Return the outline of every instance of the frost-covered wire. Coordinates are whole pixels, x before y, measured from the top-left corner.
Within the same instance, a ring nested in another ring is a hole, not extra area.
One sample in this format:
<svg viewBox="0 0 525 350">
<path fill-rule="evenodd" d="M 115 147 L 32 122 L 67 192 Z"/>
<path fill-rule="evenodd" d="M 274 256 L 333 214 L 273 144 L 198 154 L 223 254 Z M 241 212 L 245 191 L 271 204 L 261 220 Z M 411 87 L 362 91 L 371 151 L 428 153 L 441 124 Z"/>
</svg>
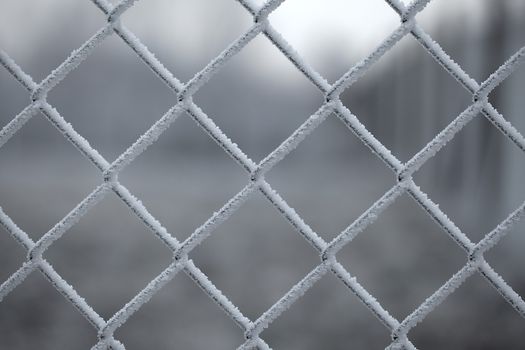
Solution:
<svg viewBox="0 0 525 350">
<path fill-rule="evenodd" d="M 39 112 L 53 125 L 89 160 L 101 171 L 103 182 L 35 243 L 0 209 L 0 222 L 11 236 L 26 249 L 28 257 L 21 267 L 0 285 L 0 302 L 33 272 L 39 270 L 50 282 L 98 331 L 99 339 L 92 349 L 124 349 L 124 345 L 115 339 L 113 334 L 120 327 L 180 271 L 188 275 L 244 332 L 246 340 L 238 349 L 254 348 L 271 349 L 261 337 L 262 332 L 327 273 L 332 272 L 392 333 L 392 342 L 386 349 L 415 349 L 407 334 L 470 276 L 478 272 L 525 318 L 525 302 L 484 259 L 483 254 L 496 245 L 525 214 L 525 202 L 475 245 L 414 182 L 412 175 L 444 146 L 480 112 L 524 152 L 525 139 L 488 101 L 489 93 L 525 61 L 525 48 L 520 49 L 484 82 L 478 85 L 417 23 L 415 16 L 432 0 L 415 0 L 406 7 L 400 0 L 384 0 L 399 14 L 401 23 L 379 46 L 332 84 L 311 67 L 269 22 L 268 16 L 282 4 L 285 0 L 269 0 L 257 7 L 251 0 L 236 0 L 253 16 L 254 24 L 185 84 L 181 83 L 119 19 L 137 0 L 123 0 L 113 6 L 106 0 L 91 0 L 107 17 L 107 23 L 37 85 L 5 52 L 0 51 L 0 62 L 29 92 L 32 102 L 0 130 L 0 148 Z M 325 97 L 325 102 L 278 147 L 257 164 L 246 155 L 192 100 L 192 96 L 235 55 L 258 35 L 264 35 Z M 403 164 L 379 141 L 339 99 L 340 94 L 364 75 L 387 52 L 407 34 L 412 35 L 441 66 L 472 94 L 474 102 L 407 162 Z M 238 209 L 255 191 L 259 191 L 319 254 L 320 263 L 253 323 L 230 301 L 190 259 L 189 254 Z M 442 286 L 401 322 L 397 320 L 337 261 L 337 252 L 373 223 L 382 212 L 405 192 L 413 198 L 466 253 L 467 263 Z M 265 174 L 281 161 L 331 115 L 334 115 L 362 141 L 397 176 L 397 183 L 360 216 L 330 242 L 325 242 L 265 180 Z M 111 164 L 79 134 L 46 99 L 48 93 L 79 65 L 111 34 L 119 36 L 177 97 L 177 102 L 135 142 Z M 247 184 L 183 242 L 179 242 L 118 179 L 118 173 L 151 145 L 182 113 L 186 112 L 214 141 L 247 172 Z M 43 256 L 47 249 L 62 236 L 109 192 L 116 194 L 128 207 L 173 253 L 173 261 L 141 291 L 106 321 L 56 272 Z"/>
</svg>

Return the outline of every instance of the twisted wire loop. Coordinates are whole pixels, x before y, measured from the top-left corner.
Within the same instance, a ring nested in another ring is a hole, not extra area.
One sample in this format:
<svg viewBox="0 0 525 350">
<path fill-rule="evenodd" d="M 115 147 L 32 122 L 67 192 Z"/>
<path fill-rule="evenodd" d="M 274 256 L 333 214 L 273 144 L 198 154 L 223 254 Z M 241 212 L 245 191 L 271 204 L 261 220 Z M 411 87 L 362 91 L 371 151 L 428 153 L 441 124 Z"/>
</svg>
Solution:
<svg viewBox="0 0 525 350">
<path fill-rule="evenodd" d="M 123 0 L 113 6 L 106 0 L 91 0 L 107 17 L 107 23 L 38 84 L 5 52 L 0 50 L 0 63 L 29 93 L 32 102 L 0 130 L 0 148 L 39 111 L 90 161 L 101 171 L 103 182 L 35 243 L 0 207 L 0 223 L 14 239 L 27 250 L 27 259 L 19 269 L 0 285 L 0 302 L 33 272 L 37 270 L 98 330 L 98 340 L 92 349 L 126 349 L 114 336 L 114 332 L 120 327 L 179 272 L 183 270 L 244 332 L 246 340 L 237 349 L 271 349 L 261 337 L 261 333 L 327 273 L 332 273 L 391 331 L 392 343 L 385 349 L 417 349 L 407 336 L 409 332 L 474 273 L 479 272 L 521 316 L 525 318 L 525 302 L 484 259 L 484 253 L 494 247 L 525 214 L 525 202 L 480 241 L 474 244 L 415 183 L 412 175 L 447 144 L 463 128 L 478 115 L 482 115 L 519 148 L 525 152 L 525 139 L 488 101 L 488 94 L 525 61 L 525 47 L 521 48 L 482 83 L 476 82 L 418 25 L 415 16 L 432 0 L 415 0 L 407 6 L 397 0 L 384 0 L 400 16 L 400 24 L 378 47 L 331 84 L 303 59 L 269 22 L 268 16 L 282 4 L 285 0 L 268 0 L 259 7 L 248 0 L 235 0 L 253 16 L 252 26 L 185 84 L 179 81 L 119 19 L 137 0 Z M 235 55 L 258 35 L 263 35 L 315 86 L 324 94 L 325 100 L 315 113 L 310 116 L 280 145 L 257 164 L 246 155 L 192 100 L 192 96 Z M 406 35 L 412 35 L 434 59 L 472 95 L 472 103 L 406 163 L 402 163 L 377 139 L 369 132 L 359 120 L 339 99 L 340 94 L 357 81 L 387 52 Z M 190 252 L 212 234 L 215 229 L 232 215 L 255 191 L 259 191 L 319 254 L 321 262 L 255 321 L 250 320 L 217 288 L 189 257 Z M 79 134 L 47 100 L 47 94 L 78 66 L 108 37 L 114 34 L 121 38 L 135 53 L 174 93 L 177 102 L 167 112 L 111 164 Z M 271 186 L 265 179 L 265 174 L 283 159 L 332 114 L 347 127 L 396 175 L 397 182 L 369 208 L 329 243 L 320 237 Z M 118 174 L 153 143 L 183 112 L 187 113 L 215 142 L 247 172 L 248 183 L 184 241 L 179 242 L 118 179 Z M 380 214 L 404 194 L 410 196 L 466 253 L 466 264 L 403 320 L 396 320 L 337 260 L 337 253 L 376 220 Z M 43 256 L 47 249 L 110 192 L 115 193 L 155 236 L 173 251 L 173 261 L 143 289 L 108 320 L 104 320 L 54 269 Z"/>
</svg>

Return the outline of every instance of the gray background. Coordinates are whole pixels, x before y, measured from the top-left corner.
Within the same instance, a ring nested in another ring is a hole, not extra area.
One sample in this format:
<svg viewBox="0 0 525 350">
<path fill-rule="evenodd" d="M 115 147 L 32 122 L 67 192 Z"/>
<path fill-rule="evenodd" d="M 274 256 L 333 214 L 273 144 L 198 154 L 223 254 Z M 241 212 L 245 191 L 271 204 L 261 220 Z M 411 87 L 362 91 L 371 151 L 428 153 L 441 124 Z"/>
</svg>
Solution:
<svg viewBox="0 0 525 350">
<path fill-rule="evenodd" d="M 194 101 L 255 161 L 260 161 L 321 105 L 323 97 L 266 38 L 258 37 L 237 55 L 194 96 Z M 401 160 L 405 162 L 471 103 L 471 96 L 408 35 L 388 53 L 367 74 L 341 96 L 343 103 Z M 246 316 L 254 321 L 319 262 L 317 254 L 259 193 L 255 195 L 189 255 Z M 49 94 L 48 99 L 69 123 L 111 162 L 176 102 L 175 97 L 117 36 L 111 37 Z M 315 231 L 328 240 L 338 234 L 396 182 L 394 175 L 333 115 L 267 175 L 268 180 Z M 179 241 L 186 238 L 250 180 L 246 174 L 186 115 L 182 115 L 159 140 L 119 175 L 123 182 Z M 338 259 L 396 318 L 403 319 L 465 263 L 465 253 L 406 195 L 338 254 Z M 171 262 L 171 252 L 111 193 L 44 254 L 51 264 L 107 320 Z M 525 200 L 525 156 L 480 115 L 415 174 L 415 181 L 475 243 Z M 0 207 L 36 241 L 102 181 L 101 174 L 39 113 L 0 150 Z M 391 32 L 400 21 L 384 1 L 287 1 L 269 19 L 316 70 L 333 82 Z M 123 21 L 181 81 L 186 81 L 251 25 L 250 15 L 233 0 L 195 1 L 141 0 L 123 16 Z M 525 43 L 525 1 L 467 1 L 435 0 L 417 17 L 424 29 L 477 81 L 483 80 Z M 115 333 L 128 349 L 233 349 L 243 342 L 242 332 L 187 276 L 180 274 Z M 261 334 L 274 349 L 382 349 L 389 344 L 389 332 L 333 275 L 327 275 Z M 39 81 L 104 24 L 105 18 L 90 1 L 29 1 L 3 0 L 0 4 L 0 44 L 35 80 Z M 408 335 L 419 349 L 523 349 L 525 345 L 525 322 L 479 275 L 474 275 Z M 33 274 L 0 303 L 0 349 L 89 349 L 96 341 L 96 332 L 39 273 Z M 523 272 L 524 223 L 519 225 L 485 257 L 519 294 L 525 294 L 525 276 Z M 491 93 L 490 102 L 525 134 L 524 67 Z M 0 72 L 0 125 L 5 125 L 30 102 L 26 91 L 2 68 Z M 25 251 L 0 227 L 0 282 L 4 280 L 24 262 Z"/>
</svg>

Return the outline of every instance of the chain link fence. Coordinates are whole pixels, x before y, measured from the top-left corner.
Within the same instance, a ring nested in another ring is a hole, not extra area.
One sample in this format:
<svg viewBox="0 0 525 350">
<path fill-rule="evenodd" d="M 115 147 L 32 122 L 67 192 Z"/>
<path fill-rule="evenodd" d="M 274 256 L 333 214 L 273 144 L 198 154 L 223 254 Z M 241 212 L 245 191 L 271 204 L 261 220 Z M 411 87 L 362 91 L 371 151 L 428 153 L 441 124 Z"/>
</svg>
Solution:
<svg viewBox="0 0 525 350">
<path fill-rule="evenodd" d="M 489 102 L 489 93 L 525 61 L 525 47 L 521 48 L 484 81 L 478 84 L 416 23 L 415 17 L 431 0 L 416 0 L 406 6 L 398 0 L 385 0 L 399 15 L 400 25 L 373 51 L 332 85 L 303 60 L 270 23 L 267 17 L 285 0 L 269 0 L 260 7 L 247 0 L 237 0 L 254 17 L 251 27 L 184 85 L 168 71 L 128 28 L 120 22 L 120 17 L 136 1 L 124 0 L 114 6 L 105 0 L 91 0 L 107 17 L 107 23 L 38 84 L 4 51 L 0 51 L 0 63 L 28 90 L 32 102 L 0 131 L 0 148 L 39 111 L 86 157 L 101 171 L 104 181 L 40 239 L 34 241 L 9 217 L 0 209 L 0 221 L 12 237 L 27 250 L 27 261 L 0 286 L 0 302 L 32 273 L 38 270 L 99 332 L 92 349 L 125 349 L 124 345 L 113 334 L 179 272 L 185 273 L 244 331 L 245 341 L 237 349 L 271 349 L 260 334 L 325 275 L 332 272 L 380 320 L 393 336 L 388 349 L 416 349 L 409 337 L 409 332 L 472 275 L 479 272 L 521 316 L 525 318 L 525 302 L 493 269 L 484 259 L 484 253 L 495 246 L 525 214 L 525 202 L 478 242 L 472 242 L 420 188 L 413 180 L 413 174 L 475 118 L 483 116 L 520 149 L 525 152 L 525 139 Z M 259 35 L 267 37 L 297 69 L 324 94 L 325 102 L 278 147 L 257 164 L 252 160 L 193 102 L 192 97 L 207 81 L 252 40 Z M 407 35 L 413 36 L 438 63 L 463 87 L 472 95 L 472 103 L 425 146 L 404 164 L 384 145 L 369 132 L 359 120 L 339 99 L 340 94 L 361 78 L 382 56 Z M 255 192 L 260 192 L 296 230 L 319 253 L 320 263 L 256 320 L 250 320 L 229 300 L 191 260 L 190 253 L 239 208 Z M 177 96 L 177 102 L 133 144 L 113 162 L 109 162 L 80 135 L 46 99 L 48 93 L 56 86 L 110 35 L 118 35 L 136 54 Z M 310 228 L 265 179 L 265 174 L 281 161 L 326 119 L 333 116 L 353 132 L 397 177 L 397 182 L 357 219 L 331 241 L 326 241 Z M 337 260 L 337 253 L 367 227 L 403 194 L 408 194 L 465 252 L 466 261 L 463 267 L 403 320 L 395 319 Z M 247 184 L 184 241 L 178 241 L 118 179 L 119 173 L 152 144 L 184 111 L 247 172 Z M 109 319 L 104 319 L 61 277 L 44 257 L 47 249 L 60 238 L 83 216 L 110 192 L 115 193 L 122 201 L 173 253 L 173 261 L 141 291 Z"/>
</svg>

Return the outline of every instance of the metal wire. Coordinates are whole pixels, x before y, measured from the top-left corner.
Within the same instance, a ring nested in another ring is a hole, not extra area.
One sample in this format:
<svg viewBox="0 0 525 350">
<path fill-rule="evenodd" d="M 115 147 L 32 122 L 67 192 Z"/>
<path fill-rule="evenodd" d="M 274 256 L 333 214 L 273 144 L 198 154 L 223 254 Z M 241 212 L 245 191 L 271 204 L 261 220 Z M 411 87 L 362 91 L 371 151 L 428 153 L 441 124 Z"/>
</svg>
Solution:
<svg viewBox="0 0 525 350">
<path fill-rule="evenodd" d="M 525 202 L 475 245 L 413 181 L 412 175 L 476 116 L 482 114 L 521 150 L 525 151 L 525 139 L 488 101 L 489 93 L 525 61 L 525 47 L 521 48 L 481 84 L 472 79 L 415 21 L 416 16 L 431 0 L 415 0 L 406 7 L 398 0 L 385 0 L 400 15 L 400 25 L 369 55 L 350 69 L 332 85 L 303 60 L 300 56 L 272 26 L 267 17 L 285 0 L 269 0 L 259 7 L 246 0 L 236 0 L 253 15 L 254 22 L 251 27 L 184 85 L 165 68 L 139 39 L 120 22 L 120 16 L 134 4 L 135 0 L 123 0 L 114 6 L 105 0 L 91 0 L 107 17 L 107 23 L 37 85 L 4 51 L 0 51 L 0 62 L 29 92 L 32 102 L 0 131 L 0 148 L 39 111 L 86 157 L 101 171 L 104 181 L 50 230 L 35 242 L 0 209 L 0 222 L 12 237 L 27 250 L 27 261 L 0 286 L 0 302 L 33 272 L 37 270 L 98 330 L 98 340 L 92 349 L 125 349 L 124 345 L 114 338 L 114 332 L 180 271 L 186 273 L 245 333 L 246 340 L 238 349 L 258 348 L 271 349 L 260 335 L 278 317 L 328 272 L 333 273 L 353 293 L 357 296 L 391 333 L 393 342 L 386 349 L 417 349 L 408 339 L 408 333 L 470 276 L 478 271 L 521 316 L 525 318 L 525 302 L 492 268 L 484 259 L 484 253 L 496 245 L 525 214 Z M 192 100 L 192 96 L 239 51 L 258 35 L 265 35 L 325 96 L 325 102 L 277 148 L 257 164 L 223 133 L 212 120 Z M 400 161 L 360 123 L 359 119 L 339 101 L 340 94 L 364 75 L 372 65 L 406 35 L 412 35 L 442 67 L 473 95 L 473 103 L 406 163 Z M 319 254 L 320 263 L 256 320 L 251 321 L 227 298 L 189 258 L 189 254 L 256 191 L 261 192 L 278 211 Z M 330 115 L 334 115 L 397 175 L 398 182 L 357 219 L 330 242 L 323 241 L 266 181 L 264 175 L 283 159 Z M 114 34 L 118 35 L 137 55 L 177 96 L 177 103 L 172 107 L 134 143 L 111 164 L 103 157 L 46 101 L 47 94 L 107 38 Z M 337 253 L 369 225 L 404 192 L 413 198 L 466 253 L 466 264 L 416 309 L 403 320 L 396 320 L 337 260 Z M 180 242 L 151 215 L 145 206 L 118 181 L 118 174 L 154 142 L 184 111 L 248 173 L 248 183 L 184 241 Z M 173 253 L 173 261 L 141 291 L 108 320 L 104 320 L 54 269 L 43 256 L 47 249 L 103 198 L 113 191 Z"/>
</svg>

